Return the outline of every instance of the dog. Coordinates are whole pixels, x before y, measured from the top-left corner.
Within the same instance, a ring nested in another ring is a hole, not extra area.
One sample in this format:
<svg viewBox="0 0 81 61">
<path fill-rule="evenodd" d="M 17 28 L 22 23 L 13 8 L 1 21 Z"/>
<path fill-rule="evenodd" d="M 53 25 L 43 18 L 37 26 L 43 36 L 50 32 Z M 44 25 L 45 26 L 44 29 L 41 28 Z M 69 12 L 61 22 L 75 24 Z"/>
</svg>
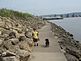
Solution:
<svg viewBox="0 0 81 61">
<path fill-rule="evenodd" d="M 49 39 L 45 39 L 45 47 L 49 47 Z"/>
</svg>

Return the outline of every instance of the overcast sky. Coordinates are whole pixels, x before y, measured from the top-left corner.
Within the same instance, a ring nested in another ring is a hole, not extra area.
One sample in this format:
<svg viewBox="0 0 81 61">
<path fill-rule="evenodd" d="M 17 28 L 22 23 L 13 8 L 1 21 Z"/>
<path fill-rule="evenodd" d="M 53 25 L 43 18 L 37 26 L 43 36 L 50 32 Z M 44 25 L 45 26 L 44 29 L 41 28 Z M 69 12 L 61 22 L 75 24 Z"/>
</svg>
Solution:
<svg viewBox="0 0 81 61">
<path fill-rule="evenodd" d="M 34 15 L 40 15 L 53 14 L 67 13 L 74 12 L 81 12 L 81 0 L 0 0 L 0 8 L 6 8 L 20 11 L 32 13 Z"/>
</svg>

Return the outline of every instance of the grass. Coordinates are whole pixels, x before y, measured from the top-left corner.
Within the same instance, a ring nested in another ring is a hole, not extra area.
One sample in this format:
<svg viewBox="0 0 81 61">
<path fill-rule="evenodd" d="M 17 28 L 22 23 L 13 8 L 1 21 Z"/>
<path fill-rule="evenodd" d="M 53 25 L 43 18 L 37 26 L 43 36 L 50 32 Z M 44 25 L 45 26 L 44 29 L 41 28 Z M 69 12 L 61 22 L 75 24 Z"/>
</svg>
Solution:
<svg viewBox="0 0 81 61">
<path fill-rule="evenodd" d="M 11 10 L 4 8 L 2 9 L 0 9 L 0 16 L 4 17 L 8 17 L 13 18 L 14 17 L 20 19 L 27 19 L 29 17 L 34 17 L 32 15 L 28 13 L 24 13 L 12 10 Z"/>
</svg>

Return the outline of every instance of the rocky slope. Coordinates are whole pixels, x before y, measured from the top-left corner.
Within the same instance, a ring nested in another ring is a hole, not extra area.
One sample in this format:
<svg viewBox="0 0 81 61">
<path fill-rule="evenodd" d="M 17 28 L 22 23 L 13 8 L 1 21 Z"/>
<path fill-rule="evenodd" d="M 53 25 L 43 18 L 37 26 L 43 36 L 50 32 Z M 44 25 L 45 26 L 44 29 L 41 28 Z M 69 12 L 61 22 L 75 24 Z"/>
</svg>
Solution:
<svg viewBox="0 0 81 61">
<path fill-rule="evenodd" d="M 32 36 L 31 38 L 32 28 L 37 28 L 38 29 L 45 25 L 45 21 L 42 20 L 34 16 L 27 14 L 23 13 L 25 14 L 16 11 L 4 9 L 1 9 L 0 12 L 0 61 L 27 61 L 29 57 L 31 54 L 32 49 L 33 45 Z"/>
<path fill-rule="evenodd" d="M 52 30 L 54 33 L 54 38 L 55 36 L 58 40 L 58 42 L 61 48 L 62 52 L 64 52 L 65 55 L 67 59 L 67 61 L 81 61 L 81 45 L 79 41 L 74 40 L 73 35 L 68 32 L 61 27 L 56 25 L 57 24 L 51 23 L 52 29 Z"/>
</svg>

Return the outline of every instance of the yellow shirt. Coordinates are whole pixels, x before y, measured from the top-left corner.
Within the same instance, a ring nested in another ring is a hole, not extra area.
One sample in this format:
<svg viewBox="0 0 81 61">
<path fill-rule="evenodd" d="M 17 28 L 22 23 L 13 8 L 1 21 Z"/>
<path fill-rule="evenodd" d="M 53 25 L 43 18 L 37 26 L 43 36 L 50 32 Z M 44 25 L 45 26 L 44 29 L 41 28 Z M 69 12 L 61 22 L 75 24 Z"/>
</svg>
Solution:
<svg viewBox="0 0 81 61">
<path fill-rule="evenodd" d="M 38 38 L 38 32 L 37 31 L 33 31 L 33 38 L 39 39 Z"/>
</svg>

